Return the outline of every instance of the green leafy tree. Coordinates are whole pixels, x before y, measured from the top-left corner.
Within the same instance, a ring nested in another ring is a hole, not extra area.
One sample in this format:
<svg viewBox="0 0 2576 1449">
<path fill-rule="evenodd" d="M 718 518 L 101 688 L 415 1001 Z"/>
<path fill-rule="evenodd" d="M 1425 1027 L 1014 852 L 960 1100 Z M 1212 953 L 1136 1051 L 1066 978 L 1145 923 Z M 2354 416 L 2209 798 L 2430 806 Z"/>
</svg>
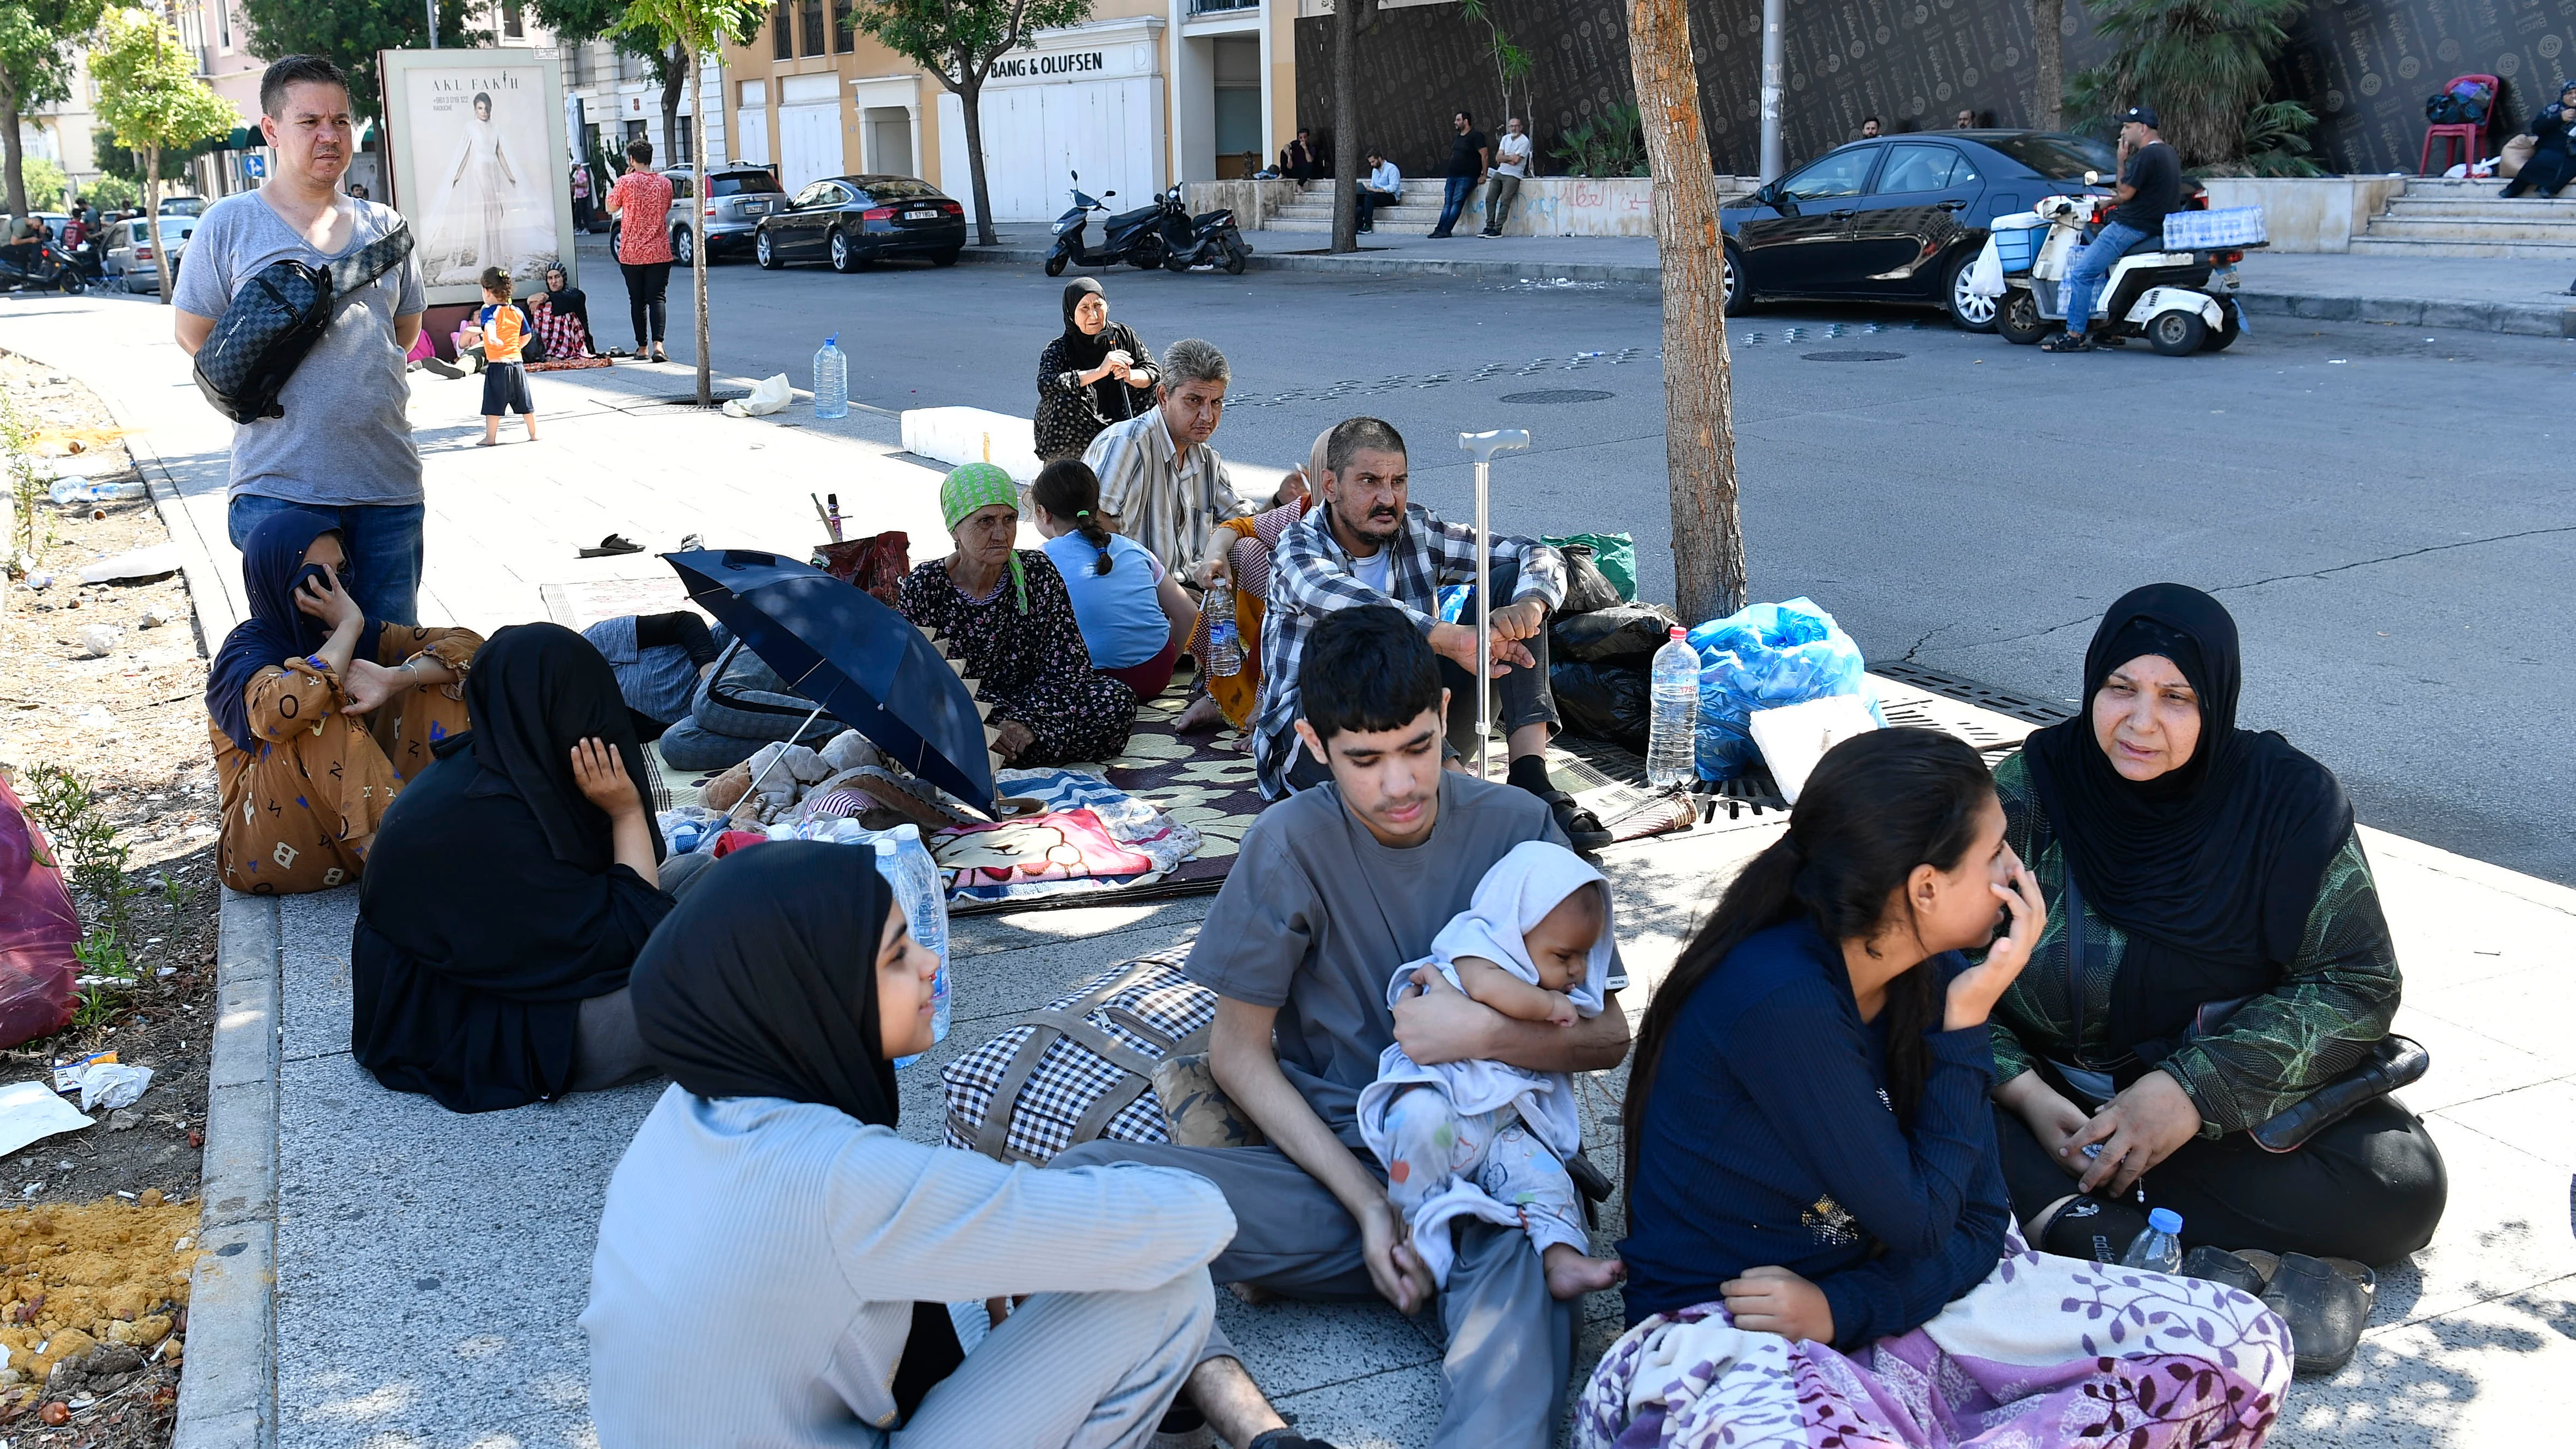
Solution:
<svg viewBox="0 0 2576 1449">
<path fill-rule="evenodd" d="M 135 151 L 117 144 L 113 130 L 102 127 L 92 132 L 92 156 L 103 175 L 121 179 L 139 189 L 144 179 L 141 160 Z M 160 154 L 157 166 L 158 180 L 174 181 L 187 176 L 189 163 L 198 156 L 211 153 L 229 138 L 225 136 L 212 137 L 188 147 L 167 149 Z"/>
<path fill-rule="evenodd" d="M 159 189 L 158 162 L 162 150 L 192 145 L 213 136 L 228 135 L 237 118 L 231 105 L 196 77 L 196 58 L 165 21 L 147 10 L 124 8 L 108 12 L 99 28 L 100 47 L 90 53 L 89 68 L 99 87 L 98 112 L 120 143 L 143 157 L 145 212 L 149 224 L 157 229 Z M 166 302 L 172 289 L 167 247 L 153 246 L 160 298 Z"/>
<path fill-rule="evenodd" d="M 1535 131 L 1537 120 L 1528 84 L 1535 67 L 1535 55 L 1503 29 L 1493 12 L 1495 0 L 1461 0 L 1461 15 L 1484 26 L 1488 35 L 1487 50 L 1496 67 L 1501 107 L 1489 118 L 1485 130 L 1499 143 L 1505 119 L 1515 113 L 1513 95 L 1516 84 L 1520 90 L 1522 103 L 1517 113 L 1524 116 L 1526 125 Z"/>
<path fill-rule="evenodd" d="M 272 59 L 299 54 L 316 55 L 333 61 L 349 74 L 352 108 L 361 117 L 382 115 L 376 57 L 378 50 L 425 48 L 428 29 L 424 0 L 242 0 L 239 7 L 248 35 L 250 53 Z M 482 0 L 438 0 L 438 44 L 443 47 L 466 47 L 465 20 L 485 9 Z"/>
<path fill-rule="evenodd" d="M 45 157 L 26 157 L 22 163 L 28 209 L 39 212 L 56 210 L 61 206 L 69 186 L 68 173 L 57 163 Z"/>
<path fill-rule="evenodd" d="M 115 176 L 102 176 L 88 184 L 83 193 L 84 199 L 90 204 L 107 211 L 119 211 L 140 205 L 141 193 L 136 183 L 126 178 Z"/>
<path fill-rule="evenodd" d="M 682 93 L 691 72 L 685 53 L 677 44 L 660 42 L 655 32 L 618 30 L 629 9 L 628 0 L 533 0 L 531 11 L 566 46 L 604 38 L 611 40 L 619 51 L 642 60 L 659 91 L 665 138 L 675 138 Z M 620 169 L 617 164 L 597 168 L 603 180 Z M 747 42 L 749 35 L 735 38 Z"/>
<path fill-rule="evenodd" d="M 980 93 L 996 62 L 1010 51 L 1030 46 L 1034 30 L 1074 25 L 1090 18 L 1091 0 L 858 0 L 851 23 L 898 53 L 928 69 L 961 100 L 979 245 L 999 244 L 992 223 L 980 124 Z"/>
<path fill-rule="evenodd" d="M 21 126 L 24 112 L 69 97 L 74 49 L 97 26 L 104 0 L 0 0 L 0 161 L 5 161 L 6 202 L 11 215 L 23 216 L 31 209 L 27 192 Z"/>
<path fill-rule="evenodd" d="M 611 34 L 649 39 L 657 46 L 668 46 L 680 52 L 686 75 L 698 73 L 701 59 L 728 43 L 746 42 L 766 18 L 769 0 L 632 0 Z M 705 145 L 693 146 L 693 187 L 686 210 L 692 234 L 692 279 L 698 406 L 712 406 L 711 334 L 708 312 L 703 208 L 696 199 L 707 195 Z M 695 115 L 694 133 L 702 141 L 707 133 L 707 88 L 701 85 L 692 89 Z"/>
<path fill-rule="evenodd" d="M 2178 150 L 2184 166 L 2208 172 L 2242 171 L 2258 160 L 2273 175 L 2319 174 L 2302 156 L 2314 115 L 2294 102 L 2268 102 L 2274 61 L 2287 44 L 2287 27 L 2305 12 L 2308 0 L 2098 0 L 2090 9 L 2097 35 L 2110 41 L 2114 50 L 2104 63 L 2077 74 L 2068 86 L 2068 103 L 2086 124 L 2102 125 L 2131 105 L 2148 104 L 2160 114 L 2160 134 Z"/>
</svg>

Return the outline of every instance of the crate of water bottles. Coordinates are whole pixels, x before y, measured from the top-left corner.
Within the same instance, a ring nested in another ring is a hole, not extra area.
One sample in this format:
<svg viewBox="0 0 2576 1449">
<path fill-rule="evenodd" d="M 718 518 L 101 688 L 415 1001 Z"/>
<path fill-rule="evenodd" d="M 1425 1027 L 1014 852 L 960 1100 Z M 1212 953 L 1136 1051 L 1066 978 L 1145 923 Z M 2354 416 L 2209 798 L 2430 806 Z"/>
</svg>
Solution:
<svg viewBox="0 0 2576 1449">
<path fill-rule="evenodd" d="M 2162 244 L 2167 251 L 2180 251 L 2267 246 L 2262 207 L 2253 206 L 2177 211 L 2164 217 Z"/>
</svg>

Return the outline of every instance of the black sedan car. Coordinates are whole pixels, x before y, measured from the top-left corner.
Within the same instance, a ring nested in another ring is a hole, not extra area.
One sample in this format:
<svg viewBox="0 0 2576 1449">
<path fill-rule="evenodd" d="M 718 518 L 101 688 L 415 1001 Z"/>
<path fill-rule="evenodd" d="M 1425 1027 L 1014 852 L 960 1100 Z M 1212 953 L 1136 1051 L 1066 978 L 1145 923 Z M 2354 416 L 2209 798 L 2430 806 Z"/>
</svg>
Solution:
<svg viewBox="0 0 2576 1449">
<path fill-rule="evenodd" d="M 891 257 L 924 257 L 940 267 L 956 263 L 967 237 L 962 206 L 925 182 L 907 176 L 865 175 L 819 179 L 799 191 L 788 205 L 760 221 L 754 239 L 754 253 L 762 267 L 776 269 L 791 261 L 820 260 L 845 273 Z"/>
<path fill-rule="evenodd" d="M 1841 146 L 1720 212 L 1726 257 L 1726 311 L 1735 315 L 1757 301 L 1787 298 L 1884 301 L 1941 306 L 1963 329 L 1993 330 L 1996 300 L 1969 293 L 1964 281 L 1995 217 L 2027 210 L 2043 196 L 2084 190 L 2087 170 L 2111 176 L 2117 159 L 2109 144 L 2066 133 L 2010 130 L 1958 130 L 1885 136 Z"/>
</svg>

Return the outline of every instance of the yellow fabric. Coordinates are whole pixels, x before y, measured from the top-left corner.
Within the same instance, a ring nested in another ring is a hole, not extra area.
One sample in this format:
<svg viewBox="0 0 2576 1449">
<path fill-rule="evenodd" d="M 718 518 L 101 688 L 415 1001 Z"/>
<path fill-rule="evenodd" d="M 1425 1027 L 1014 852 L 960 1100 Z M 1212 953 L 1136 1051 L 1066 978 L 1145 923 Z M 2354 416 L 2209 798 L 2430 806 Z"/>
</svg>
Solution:
<svg viewBox="0 0 2576 1449">
<path fill-rule="evenodd" d="M 1242 657 L 1241 671 L 1231 676 L 1207 675 L 1208 690 L 1230 724 L 1239 730 L 1248 727 L 1259 706 L 1261 673 L 1260 646 L 1266 601 L 1246 589 L 1232 590 L 1235 619 Z M 1237 540 L 1255 538 L 1255 518 L 1240 518 L 1221 521 L 1212 540 L 1222 546 L 1213 555 L 1225 558 Z"/>
</svg>

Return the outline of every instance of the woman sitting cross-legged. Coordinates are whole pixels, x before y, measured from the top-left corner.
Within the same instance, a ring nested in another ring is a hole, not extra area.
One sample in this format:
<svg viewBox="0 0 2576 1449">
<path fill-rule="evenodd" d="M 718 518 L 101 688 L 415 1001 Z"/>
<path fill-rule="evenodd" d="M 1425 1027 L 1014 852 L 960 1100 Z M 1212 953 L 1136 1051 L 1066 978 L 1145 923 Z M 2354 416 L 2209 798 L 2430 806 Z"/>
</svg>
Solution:
<svg viewBox="0 0 2576 1449">
<path fill-rule="evenodd" d="M 1064 580 L 1045 552 L 1013 550 L 1019 512 L 1016 484 L 999 466 L 976 462 L 951 471 L 940 490 L 943 516 L 956 544 L 955 553 L 916 567 L 900 586 L 901 613 L 945 643 L 962 663 L 977 700 L 992 707 L 985 723 L 999 734 L 991 748 L 1008 764 L 1025 768 L 1110 759 L 1123 750 L 1133 725 L 1138 693 L 1124 681 L 1095 672 Z"/>
<path fill-rule="evenodd" d="M 2348 799 L 2331 771 L 2275 735 L 2236 728 L 2241 666 L 2236 624 L 2215 598 L 2187 586 L 2160 583 L 2130 592 L 2106 612 L 2084 660 L 2085 713 L 2037 732 L 1996 772 L 2013 842 L 2059 909 L 2055 926 L 1996 1012 L 1998 1131 L 2016 1212 L 2040 1244 L 2080 1255 L 2132 1233 L 2150 1207 L 2180 1212 L 2185 1243 L 2289 1256 L 2281 1300 L 2299 1335 L 2302 1370 L 2338 1364 L 2360 1331 L 2370 1287 L 2363 1266 L 2389 1263 L 2427 1244 L 2447 1202 L 2443 1160 L 2420 1119 L 2368 1083 L 2400 999 L 2400 969 Z M 2289 1151 L 2285 1130 L 2305 1119 L 2321 1122 Z M 2362 1099 L 2339 1118 L 2322 1111 L 2344 1098 Z"/>
<path fill-rule="evenodd" d="M 1642 1026 L 1625 1105 L 1631 1233 L 1621 1244 L 1629 1331 L 1603 1356 L 1576 1415 L 1579 1444 L 1701 1449 L 1750 1441 L 2059 1446 L 2115 1440 L 2130 1449 L 2260 1445 L 2276 1415 L 2292 1364 L 2282 1321 L 2245 1293 L 2216 1283 L 2029 1252 L 2012 1232 L 1989 1108 L 1989 1008 L 2022 969 L 2047 920 L 2039 890 L 2005 841 L 2006 819 L 1987 768 L 1968 745 L 1932 730 L 1892 729 L 1861 735 L 1830 750 L 1804 786 L 1785 835 L 1748 864 L 1659 990 Z"/>
<path fill-rule="evenodd" d="M 1200 1355 L 1214 1317 L 1207 1265 L 1236 1228 L 1222 1194 L 1193 1173 L 1130 1165 L 1039 1171 L 897 1137 L 899 1094 L 891 1061 L 929 1049 L 937 957 L 915 942 L 866 850 L 785 841 L 738 853 L 715 865 L 637 960 L 632 985 L 636 1024 L 651 1059 L 675 1078 L 630 1143 L 608 1186 L 582 1325 L 591 1345 L 589 1400 L 601 1443 L 627 1449 L 692 1449 L 713 1444 L 1142 1449 Z M 1030 1296 L 963 1355 L 947 1303 Z"/>
<path fill-rule="evenodd" d="M 1160 561 L 1136 541 L 1110 531 L 1100 522 L 1098 479 L 1078 457 L 1047 463 L 1030 491 L 1036 529 L 1049 540 L 1044 550 L 1063 580 L 1092 663 L 1099 672 L 1127 682 L 1141 701 L 1158 697 L 1169 684 L 1183 641 L 1196 619 L 1196 606 Z"/>
<path fill-rule="evenodd" d="M 437 761 L 408 788 L 382 822 L 353 933 L 351 1045 L 357 1060 L 390 1089 L 426 1093 L 456 1112 L 502 1109 L 635 1079 L 648 1073 L 625 990 L 632 962 L 704 856 L 687 856 L 665 868 L 641 749 L 608 663 L 580 636 L 551 623 L 502 628 L 477 656 L 467 689 L 475 729 L 441 742 Z"/>
<path fill-rule="evenodd" d="M 262 519 L 244 545 L 243 566 L 250 615 L 227 636 L 209 670 L 206 694 L 222 811 L 217 857 L 222 880 L 234 890 L 257 894 L 289 894 L 328 889 L 359 877 L 388 804 L 430 763 L 432 746 L 467 727 L 468 707 L 460 687 L 482 638 L 470 631 L 369 621 L 345 585 L 345 543 L 330 515 L 296 509 Z"/>
</svg>

